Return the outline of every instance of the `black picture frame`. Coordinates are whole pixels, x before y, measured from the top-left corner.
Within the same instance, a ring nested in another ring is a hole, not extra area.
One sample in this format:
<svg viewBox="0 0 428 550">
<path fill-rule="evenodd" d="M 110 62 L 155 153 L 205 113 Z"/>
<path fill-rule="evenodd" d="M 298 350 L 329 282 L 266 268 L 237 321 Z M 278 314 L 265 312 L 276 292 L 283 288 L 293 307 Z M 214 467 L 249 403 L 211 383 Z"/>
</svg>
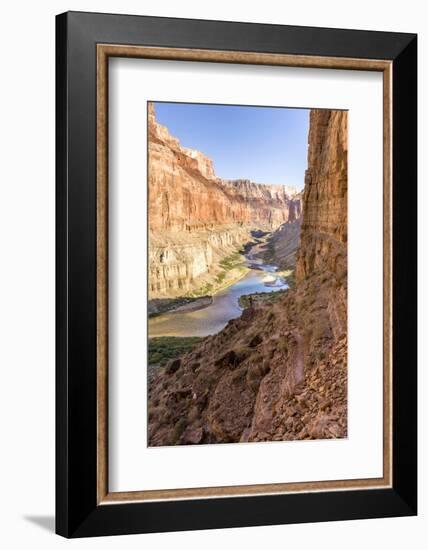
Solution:
<svg viewBox="0 0 428 550">
<path fill-rule="evenodd" d="M 120 15 L 68 12 L 56 17 L 56 394 L 56 533 L 66 537 L 78 537 L 341 520 L 415 515 L 417 511 L 417 330 L 417 186 L 417 35 L 410 34 Z M 392 342 L 393 480 L 391 488 L 350 490 L 170 501 L 97 504 L 97 406 L 96 343 L 96 173 L 97 169 L 96 66 L 96 47 L 98 43 L 222 50 L 314 56 L 327 56 L 391 61 L 393 83 L 392 138 L 393 216 L 392 237 L 393 279 Z"/>
</svg>

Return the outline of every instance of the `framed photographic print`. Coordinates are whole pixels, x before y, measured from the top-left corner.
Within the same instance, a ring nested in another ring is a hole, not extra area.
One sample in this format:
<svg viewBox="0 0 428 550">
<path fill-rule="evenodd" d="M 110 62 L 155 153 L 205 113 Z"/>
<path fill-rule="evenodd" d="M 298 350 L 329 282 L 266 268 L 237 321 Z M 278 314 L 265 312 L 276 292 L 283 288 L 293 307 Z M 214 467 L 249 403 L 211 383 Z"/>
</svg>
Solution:
<svg viewBox="0 0 428 550">
<path fill-rule="evenodd" d="M 57 196 L 57 533 L 71 537 L 416 515 L 416 35 L 407 34 L 70 12 L 57 16 Z"/>
</svg>

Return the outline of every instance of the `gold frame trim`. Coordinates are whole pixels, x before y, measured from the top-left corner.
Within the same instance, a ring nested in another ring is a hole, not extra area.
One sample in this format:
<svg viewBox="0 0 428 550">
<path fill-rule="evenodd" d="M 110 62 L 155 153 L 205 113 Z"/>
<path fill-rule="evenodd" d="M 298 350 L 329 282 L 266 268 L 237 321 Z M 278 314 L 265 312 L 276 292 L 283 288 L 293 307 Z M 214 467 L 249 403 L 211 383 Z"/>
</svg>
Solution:
<svg viewBox="0 0 428 550">
<path fill-rule="evenodd" d="M 97 505 L 126 502 L 136 502 L 175 499 L 206 498 L 304 492 L 385 488 L 392 487 L 392 65 L 392 61 L 245 52 L 98 44 L 97 49 Z M 108 61 L 109 57 L 121 57 L 229 63 L 374 71 L 383 72 L 383 279 L 384 285 L 383 308 L 384 323 L 383 330 L 383 474 L 382 478 L 309 482 L 264 484 L 236 486 L 118 492 L 109 492 L 108 487 Z"/>
</svg>

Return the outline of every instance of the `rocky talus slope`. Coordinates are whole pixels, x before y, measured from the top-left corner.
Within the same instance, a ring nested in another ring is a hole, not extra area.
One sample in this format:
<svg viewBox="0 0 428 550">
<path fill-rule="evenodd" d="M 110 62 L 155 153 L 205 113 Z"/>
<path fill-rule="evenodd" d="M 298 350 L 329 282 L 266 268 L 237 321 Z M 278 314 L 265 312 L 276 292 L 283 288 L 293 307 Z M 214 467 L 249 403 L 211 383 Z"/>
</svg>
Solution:
<svg viewBox="0 0 428 550">
<path fill-rule="evenodd" d="M 252 228 L 273 230 L 285 222 L 297 219 L 300 214 L 300 198 L 294 198 L 296 191 L 285 186 L 259 184 L 244 180 L 222 180 L 215 175 L 212 161 L 200 152 L 182 147 L 177 139 L 171 136 L 167 128 L 156 121 L 153 104 L 149 104 L 148 124 L 149 148 L 148 183 L 149 241 L 149 289 L 150 299 L 184 295 L 209 283 L 216 274 L 216 267 L 221 259 L 231 254 L 250 239 L 249 233 Z"/>
<path fill-rule="evenodd" d="M 347 267 L 346 250 L 347 228 L 346 214 L 347 196 L 347 112 L 314 110 L 310 117 L 308 164 L 303 199 L 303 218 L 301 244 L 297 254 L 297 285 L 273 303 L 262 303 L 246 309 L 240 318 L 233 320 L 218 334 L 205 339 L 189 353 L 172 361 L 156 372 L 149 389 L 149 445 L 162 445 L 306 439 L 341 438 L 347 436 Z"/>
</svg>

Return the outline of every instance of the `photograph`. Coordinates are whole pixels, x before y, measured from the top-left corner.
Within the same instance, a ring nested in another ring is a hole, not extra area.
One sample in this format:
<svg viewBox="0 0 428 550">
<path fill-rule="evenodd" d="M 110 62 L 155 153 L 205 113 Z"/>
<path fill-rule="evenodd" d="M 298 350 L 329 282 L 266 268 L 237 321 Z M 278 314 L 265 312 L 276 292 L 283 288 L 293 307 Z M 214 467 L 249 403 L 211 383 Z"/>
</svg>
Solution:
<svg viewBox="0 0 428 550">
<path fill-rule="evenodd" d="M 147 331 L 148 443 L 149 447 L 206 444 L 338 439 L 347 438 L 348 420 L 347 240 L 348 228 L 348 112 L 344 110 L 147 101 L 147 162 L 147 208 L 148 241 L 147 276 Z"/>
</svg>

